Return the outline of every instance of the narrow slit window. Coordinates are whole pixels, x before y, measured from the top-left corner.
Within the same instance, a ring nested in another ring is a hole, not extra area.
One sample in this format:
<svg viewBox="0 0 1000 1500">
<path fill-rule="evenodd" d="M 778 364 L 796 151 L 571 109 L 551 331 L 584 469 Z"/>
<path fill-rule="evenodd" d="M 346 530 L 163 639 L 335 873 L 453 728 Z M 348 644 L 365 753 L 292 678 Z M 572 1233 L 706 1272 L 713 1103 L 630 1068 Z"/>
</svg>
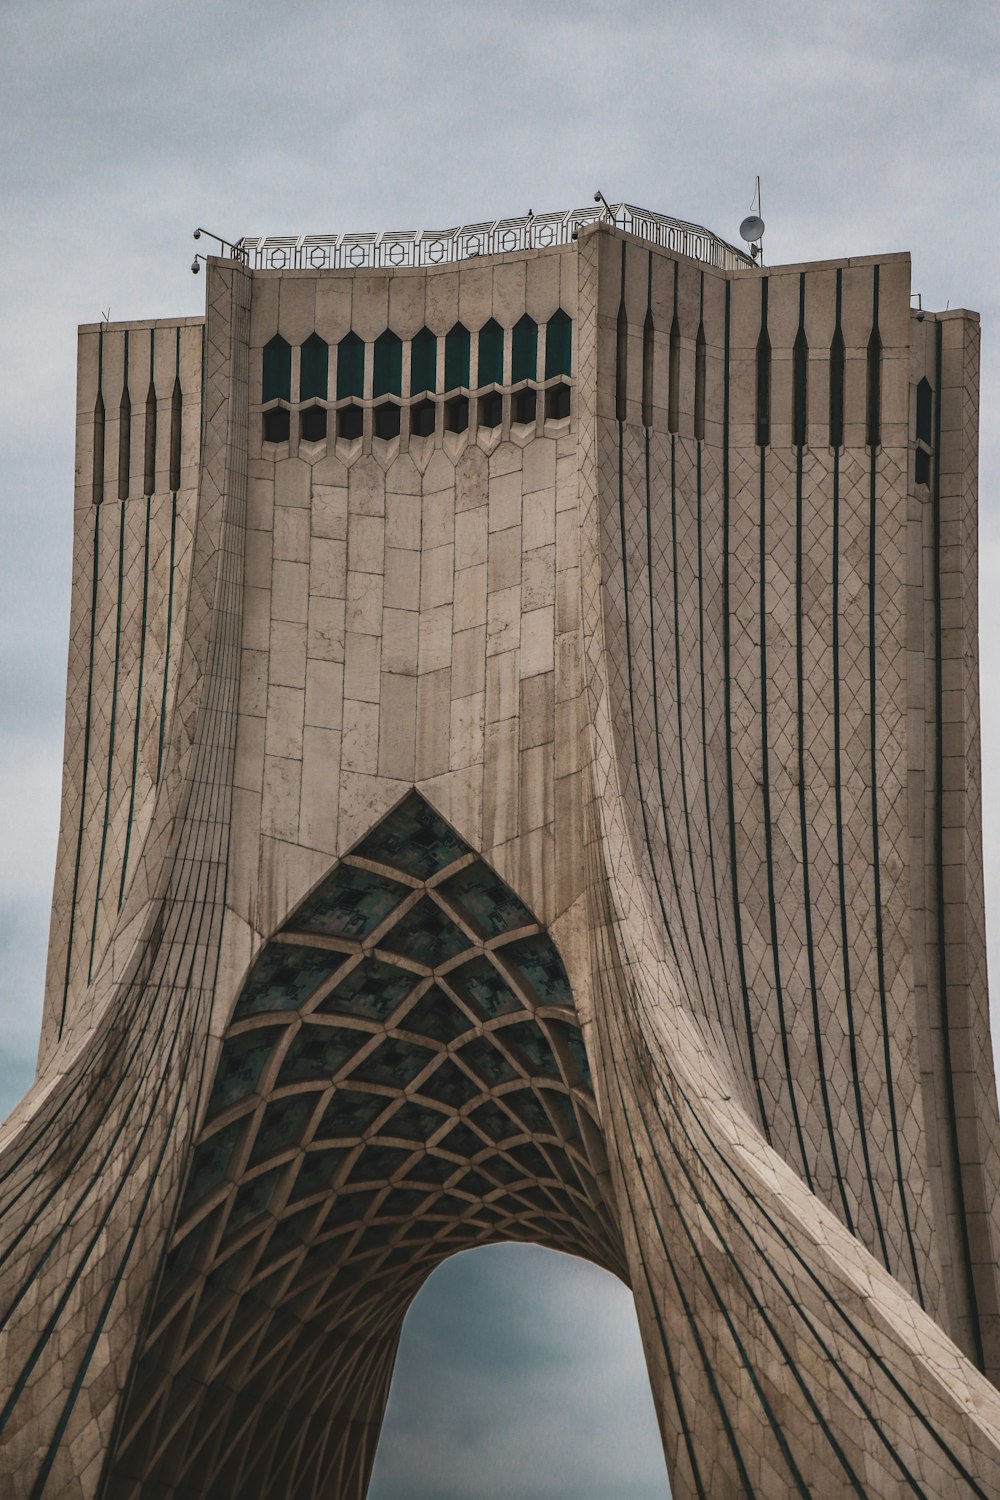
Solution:
<svg viewBox="0 0 1000 1500">
<path fill-rule="evenodd" d="M 263 352 L 262 391 L 262 402 L 266 403 L 277 399 L 291 401 L 291 346 L 279 335 L 275 335 L 265 346 Z"/>
<path fill-rule="evenodd" d="M 402 343 L 400 338 L 390 330 L 386 330 L 376 339 L 374 348 L 373 399 L 387 395 L 400 396 L 402 391 Z"/>
<path fill-rule="evenodd" d="M 927 485 L 930 481 L 931 467 L 931 454 L 933 431 L 933 390 L 927 378 L 923 377 L 918 384 L 916 390 L 916 425 L 915 480 L 917 484 Z"/>
<path fill-rule="evenodd" d="M 558 309 L 547 322 L 546 329 L 545 362 L 545 380 L 571 375 L 572 348 L 572 320 L 562 309 Z"/>
<path fill-rule="evenodd" d="M 94 413 L 93 477 L 93 504 L 100 504 L 103 499 L 105 453 L 105 408 L 101 392 L 98 390 Z"/>
<path fill-rule="evenodd" d="M 148 496 L 155 492 L 155 465 L 157 410 L 155 385 L 151 376 L 146 398 L 144 446 L 144 494 Z"/>
<path fill-rule="evenodd" d="M 771 347 L 767 329 L 763 328 L 759 336 L 756 353 L 757 382 L 756 389 L 756 445 L 763 447 L 768 445 L 770 440 L 770 396 L 771 374 Z"/>
<path fill-rule="evenodd" d="M 329 349 L 325 340 L 313 333 L 302 344 L 300 354 L 300 381 L 299 400 L 303 402 L 314 400 L 326 400 L 328 393 Z"/>
<path fill-rule="evenodd" d="M 470 381 L 471 341 L 469 330 L 460 322 L 455 324 L 446 336 L 445 343 L 445 390 L 452 391 L 461 388 L 468 388 Z"/>
<path fill-rule="evenodd" d="M 647 428 L 652 428 L 653 398 L 653 381 L 654 325 L 651 311 L 648 307 L 643 329 L 642 405 L 642 425 Z"/>
<path fill-rule="evenodd" d="M 130 472 L 131 434 L 131 404 L 127 384 L 123 390 L 119 414 L 119 445 L 118 490 L 119 499 L 124 500 L 128 497 Z"/>
<path fill-rule="evenodd" d="M 927 378 L 923 377 L 918 384 L 916 392 L 916 438 L 930 446 L 932 441 L 933 394 L 931 386 Z"/>
<path fill-rule="evenodd" d="M 699 326 L 696 340 L 695 367 L 694 435 L 697 441 L 703 441 L 705 437 L 706 385 L 706 362 L 707 350 L 704 326 L 702 322 Z"/>
<path fill-rule="evenodd" d="M 514 326 L 512 338 L 512 360 L 511 383 L 516 384 L 524 380 L 534 381 L 537 377 L 538 325 L 530 316 L 524 315 Z"/>
<path fill-rule="evenodd" d="M 680 328 L 679 321 L 675 312 L 671 326 L 669 340 L 668 379 L 668 428 L 671 433 L 677 433 L 679 429 L 680 346 Z"/>
<path fill-rule="evenodd" d="M 842 447 L 844 439 L 844 393 L 845 371 L 845 344 L 842 331 L 838 323 L 833 336 L 830 351 L 830 447 L 835 448 Z"/>
<path fill-rule="evenodd" d="M 179 377 L 175 376 L 171 399 L 170 462 L 169 486 L 172 492 L 179 490 L 181 481 L 182 393 Z"/>
<path fill-rule="evenodd" d="M 436 391 L 437 368 L 437 337 L 425 326 L 414 337 L 411 342 L 410 391 L 411 397 Z"/>
<path fill-rule="evenodd" d="M 879 446 L 881 439 L 880 427 L 881 421 L 881 375 L 882 343 L 877 325 L 872 329 L 867 351 L 867 445 L 873 448 Z"/>
<path fill-rule="evenodd" d="M 616 339 L 616 419 L 620 422 L 626 421 L 627 407 L 627 366 L 628 344 L 628 325 L 624 296 L 620 303 L 617 320 Z"/>
<path fill-rule="evenodd" d="M 807 440 L 807 390 L 808 368 L 808 345 L 804 328 L 800 325 L 793 348 L 793 444 L 798 447 L 805 447 Z"/>
<path fill-rule="evenodd" d="M 480 387 L 491 384 L 503 384 L 503 330 L 495 319 L 490 319 L 480 331 L 478 339 L 478 367 L 477 382 Z"/>
<path fill-rule="evenodd" d="M 339 341 L 337 352 L 337 400 L 349 398 L 364 398 L 364 344 L 358 335 L 351 330 Z"/>
</svg>

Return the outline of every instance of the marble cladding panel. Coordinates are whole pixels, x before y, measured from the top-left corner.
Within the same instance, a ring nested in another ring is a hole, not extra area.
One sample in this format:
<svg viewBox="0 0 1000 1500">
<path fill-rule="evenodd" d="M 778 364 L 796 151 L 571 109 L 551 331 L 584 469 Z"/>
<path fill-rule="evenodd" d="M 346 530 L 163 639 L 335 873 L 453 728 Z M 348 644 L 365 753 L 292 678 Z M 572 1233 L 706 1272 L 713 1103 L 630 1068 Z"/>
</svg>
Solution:
<svg viewBox="0 0 1000 1500">
<path fill-rule="evenodd" d="M 140 861 L 162 768 L 162 733 L 171 716 L 191 561 L 201 442 L 202 319 L 81 328 L 78 368 L 76 518 L 63 791 L 40 1064 L 60 1035 L 98 967 Z M 97 413 L 104 406 L 103 434 Z"/>
<path fill-rule="evenodd" d="M 695 444 L 679 404 L 677 432 L 654 394 L 652 423 L 636 425 L 634 387 L 646 313 L 664 305 L 647 247 L 628 242 L 627 254 L 647 263 L 645 281 L 621 266 L 623 237 L 596 231 L 580 254 L 600 267 L 596 445 L 581 414 L 580 526 L 596 820 L 590 923 L 598 972 L 596 1055 L 616 1059 L 605 1075 L 609 1158 L 642 1270 L 636 1291 L 650 1366 L 661 1374 L 674 1488 L 685 1494 L 728 1493 L 897 1493 L 904 1467 L 934 1494 L 978 1484 L 930 1455 L 925 1417 L 955 1433 L 987 1493 L 997 1484 L 998 1461 L 962 1421 L 934 1380 L 949 1339 L 902 1290 L 916 1287 L 935 1317 L 975 1356 L 973 1344 L 942 1290 L 943 1246 L 956 1230 L 937 1213 L 932 1186 L 946 1132 L 923 1117 L 917 1052 L 929 1026 L 915 987 L 910 839 L 914 732 L 906 595 L 912 579 L 907 472 L 907 266 L 903 257 L 881 262 L 882 442 L 876 454 L 864 445 L 874 262 L 839 267 L 849 386 L 847 450 L 829 451 L 823 424 L 798 453 L 775 426 L 763 451 L 755 443 L 761 276 L 733 277 L 718 347 L 723 375 L 723 442 Z M 876 1301 L 917 1333 L 906 1379 L 865 1396 L 885 1446 L 857 1443 L 837 1417 L 838 1460 L 820 1457 L 831 1431 L 790 1417 L 807 1385 L 824 1411 L 847 1370 L 866 1369 L 879 1332 L 860 1359 L 832 1314 L 860 1267 Z M 770 285 L 771 372 L 799 318 L 800 267 Z M 709 1336 L 694 1359 L 690 1339 L 712 1301 L 726 1308 L 727 1338 Z M 773 1208 L 756 1217 L 781 1175 L 784 1206 L 798 1195 L 795 1230 L 779 1231 Z M 743 1152 L 776 1168 L 763 1195 L 736 1164 Z M 806 306 L 815 273 L 827 299 L 838 268 L 819 267 L 805 277 Z M 807 1243 L 831 1252 L 794 1291 L 811 1253 Z M 783 1461 L 769 1451 L 768 1425 L 789 1440 Z M 809 1307 L 797 1331 L 773 1310 Z M 992 1099 L 979 1110 L 987 1135 L 996 1113 Z M 764 1289 L 772 1276 L 785 1288 L 775 1304 Z M 771 384 L 786 409 L 794 385 Z M 927 1393 L 907 1409 L 908 1381 Z M 672 1326 L 652 1331 L 666 1305 Z M 691 869 L 707 857 L 710 881 Z M 600 594 L 600 629 L 589 610 Z"/>
<path fill-rule="evenodd" d="M 558 866 L 552 830 L 556 797 L 579 772 L 576 734 L 556 735 L 556 702 L 561 724 L 570 725 L 580 690 L 578 574 L 574 530 L 576 451 L 572 419 L 540 420 L 535 435 L 474 429 L 450 439 L 337 442 L 286 450 L 265 444 L 251 460 L 246 559 L 246 618 L 236 770 L 236 785 L 257 811 L 259 844 L 242 832 L 234 888 L 250 897 L 241 914 L 262 934 L 282 920 L 281 903 L 311 878 L 316 859 L 335 857 L 410 785 L 417 784 L 550 922 L 580 895 L 580 878 L 569 849 Z M 509 330 L 526 309 L 542 321 L 560 306 L 575 315 L 575 260 L 561 252 L 422 274 L 281 277 L 277 303 L 274 278 L 255 278 L 252 343 L 266 342 L 277 326 L 292 343 L 314 327 L 332 344 L 351 327 L 371 341 L 387 324 L 407 338 L 427 323 L 443 336 L 457 315 L 474 331 L 494 315 Z"/>
<path fill-rule="evenodd" d="M 207 413 L 196 533 L 183 577 L 174 550 L 175 638 L 170 654 L 165 747 L 151 820 L 143 830 L 153 771 L 153 739 L 142 732 L 146 709 L 143 639 L 156 664 L 149 603 L 163 591 L 163 496 L 155 491 L 77 508 L 78 533 L 96 563 L 80 573 L 95 668 L 86 699 L 95 737 L 105 735 L 103 773 L 113 784 L 99 806 L 97 862 L 89 855 L 90 926 L 80 921 L 81 943 L 100 930 L 105 880 L 124 893 L 121 913 L 93 967 L 93 982 L 64 1010 L 51 1003 L 45 1021 L 54 1023 L 41 1080 L 5 1124 L 0 1211 L 4 1237 L 4 1301 L 17 1317 L 4 1351 L 17 1367 L 8 1384 L 0 1488 L 13 1496 L 30 1487 L 76 1498 L 95 1494 L 146 1301 L 155 1278 L 197 1106 L 224 905 L 225 833 L 229 822 L 235 643 L 241 611 L 241 544 L 245 481 L 248 276 L 228 266 L 210 275 L 206 344 Z M 118 699 L 132 697 L 127 770 L 135 779 L 131 839 L 115 786 Z M 96 766 L 84 752 L 78 764 L 83 797 L 98 781 Z M 149 558 L 160 564 L 159 582 L 144 585 L 149 515 Z M 113 851 L 132 849 L 126 880 Z M 181 324 L 182 351 L 191 326 L 200 346 L 201 327 Z M 114 579 L 114 606 L 105 605 L 106 580 Z M 88 820 L 77 811 L 76 826 L 89 836 Z M 133 473 L 123 462 L 121 476 L 127 490 Z M 207 574 L 215 579 L 210 598 L 203 588 Z M 165 703 L 161 670 L 158 704 Z"/>
<path fill-rule="evenodd" d="M 910 694 L 921 709 L 921 736 L 914 735 L 911 762 L 919 810 L 911 813 L 916 900 L 919 904 L 926 957 L 918 978 L 930 1025 L 921 1040 L 922 1083 L 927 1114 L 936 1123 L 938 1165 L 934 1180 L 939 1214 L 955 1227 L 945 1251 L 952 1313 L 970 1341 L 980 1329 L 983 1357 L 991 1366 L 998 1356 L 997 1219 L 997 1130 L 991 1105 L 995 1096 L 986 977 L 982 869 L 978 675 L 977 462 L 979 327 L 976 315 L 959 312 L 913 317 L 910 377 L 913 433 L 917 436 L 917 386 L 923 381 L 930 400 L 931 428 L 915 446 L 929 453 L 923 473 L 911 472 Z"/>
</svg>

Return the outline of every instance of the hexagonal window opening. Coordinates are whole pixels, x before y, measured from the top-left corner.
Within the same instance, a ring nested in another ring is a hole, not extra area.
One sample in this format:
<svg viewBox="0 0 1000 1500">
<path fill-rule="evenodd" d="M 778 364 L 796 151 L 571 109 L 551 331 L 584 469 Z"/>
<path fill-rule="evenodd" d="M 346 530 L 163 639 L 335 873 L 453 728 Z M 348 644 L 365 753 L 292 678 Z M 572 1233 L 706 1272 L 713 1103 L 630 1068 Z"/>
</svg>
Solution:
<svg viewBox="0 0 1000 1500">
<path fill-rule="evenodd" d="M 535 423 L 537 408 L 537 394 L 535 390 L 526 388 L 515 393 L 512 399 L 513 412 L 512 421 L 517 424 L 527 425 Z"/>
<path fill-rule="evenodd" d="M 426 400 L 416 403 L 410 410 L 410 431 L 412 435 L 419 437 L 428 437 L 434 434 L 436 422 L 436 404 L 430 400 Z"/>
<path fill-rule="evenodd" d="M 547 420 L 559 420 L 570 416 L 570 386 L 561 383 L 547 389 L 545 397 L 545 416 Z"/>
<path fill-rule="evenodd" d="M 276 444 L 288 441 L 290 433 L 290 411 L 285 407 L 275 407 L 264 413 L 263 422 L 263 436 L 266 443 Z"/>
<path fill-rule="evenodd" d="M 494 391 L 482 396 L 479 401 L 478 414 L 478 425 L 481 429 L 494 430 L 502 424 L 503 414 L 503 398 L 501 393 Z"/>
<path fill-rule="evenodd" d="M 342 407 L 337 413 L 337 436 L 342 439 L 353 440 L 361 438 L 363 431 L 364 414 L 363 408 L 357 405 L 352 404 Z"/>
<path fill-rule="evenodd" d="M 318 442 L 324 440 L 327 435 L 327 410 L 317 404 L 304 409 L 300 415 L 300 435 L 303 442 Z"/>
<path fill-rule="evenodd" d="M 400 430 L 400 407 L 392 402 L 388 402 L 374 408 L 373 418 L 374 434 L 378 438 L 384 440 L 390 440 L 399 436 Z"/>
<path fill-rule="evenodd" d="M 469 427 L 469 401 L 467 397 L 459 396 L 447 401 L 445 409 L 445 427 L 447 431 L 454 433 L 464 433 Z"/>
</svg>

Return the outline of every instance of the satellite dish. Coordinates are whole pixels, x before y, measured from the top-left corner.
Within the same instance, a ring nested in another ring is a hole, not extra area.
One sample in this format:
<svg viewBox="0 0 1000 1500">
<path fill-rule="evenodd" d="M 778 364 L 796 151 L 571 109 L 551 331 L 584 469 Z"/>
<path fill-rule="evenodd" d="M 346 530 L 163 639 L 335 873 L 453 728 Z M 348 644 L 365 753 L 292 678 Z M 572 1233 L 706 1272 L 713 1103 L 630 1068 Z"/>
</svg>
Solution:
<svg viewBox="0 0 1000 1500">
<path fill-rule="evenodd" d="M 764 221 L 757 215 L 751 214 L 741 222 L 739 230 L 740 237 L 748 243 L 757 243 L 761 238 L 765 229 Z"/>
</svg>

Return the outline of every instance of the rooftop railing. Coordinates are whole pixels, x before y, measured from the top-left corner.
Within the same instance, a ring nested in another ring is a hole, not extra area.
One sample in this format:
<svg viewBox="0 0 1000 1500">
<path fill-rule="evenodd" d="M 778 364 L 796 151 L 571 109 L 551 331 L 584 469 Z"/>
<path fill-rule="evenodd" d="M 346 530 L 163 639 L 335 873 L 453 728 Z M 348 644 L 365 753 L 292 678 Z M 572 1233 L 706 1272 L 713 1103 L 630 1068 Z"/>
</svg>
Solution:
<svg viewBox="0 0 1000 1500">
<path fill-rule="evenodd" d="M 247 236 L 226 249 L 256 269 L 389 269 L 438 265 L 469 259 L 564 244 L 576 238 L 580 227 L 601 220 L 667 249 L 725 270 L 753 268 L 752 258 L 703 227 L 622 202 L 465 225 L 448 229 L 383 231 L 360 233 Z"/>
</svg>

